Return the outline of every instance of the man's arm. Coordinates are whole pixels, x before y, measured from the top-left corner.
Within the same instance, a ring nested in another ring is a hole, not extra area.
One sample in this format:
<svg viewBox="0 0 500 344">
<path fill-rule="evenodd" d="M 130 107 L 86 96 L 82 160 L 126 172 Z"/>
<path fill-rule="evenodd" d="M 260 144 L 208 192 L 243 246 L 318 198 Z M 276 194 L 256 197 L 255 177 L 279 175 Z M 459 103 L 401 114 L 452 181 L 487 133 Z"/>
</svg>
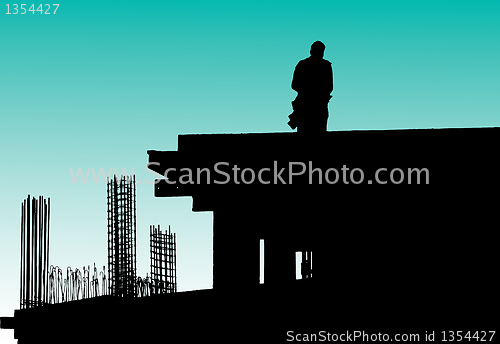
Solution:
<svg viewBox="0 0 500 344">
<path fill-rule="evenodd" d="M 330 62 L 329 65 L 329 69 L 327 82 L 328 90 L 328 94 L 330 94 L 333 90 L 333 70 Z"/>
<path fill-rule="evenodd" d="M 297 92 L 299 92 L 300 87 L 302 83 L 301 80 L 301 74 L 300 61 L 296 66 L 294 72 L 292 81 L 291 88 Z"/>
</svg>

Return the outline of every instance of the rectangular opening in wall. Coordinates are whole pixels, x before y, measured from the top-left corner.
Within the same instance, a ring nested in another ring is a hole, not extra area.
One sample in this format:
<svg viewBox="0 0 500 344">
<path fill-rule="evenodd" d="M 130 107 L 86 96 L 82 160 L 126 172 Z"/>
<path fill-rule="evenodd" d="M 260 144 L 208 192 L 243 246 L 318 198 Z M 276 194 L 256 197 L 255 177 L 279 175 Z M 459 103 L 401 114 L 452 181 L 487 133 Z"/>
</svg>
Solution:
<svg viewBox="0 0 500 344">
<path fill-rule="evenodd" d="M 310 251 L 310 259 L 309 257 L 310 261 L 310 265 L 311 269 L 310 278 L 312 278 L 313 265 L 311 264 L 313 264 L 312 257 L 312 251 Z"/>
<path fill-rule="evenodd" d="M 296 258 L 295 256 L 296 264 L 296 279 L 302 279 L 301 270 L 302 256 L 302 252 L 296 252 Z"/>
<path fill-rule="evenodd" d="M 264 241 L 262 238 L 260 241 L 260 271 L 259 276 L 260 284 L 263 284 L 264 282 Z"/>
</svg>

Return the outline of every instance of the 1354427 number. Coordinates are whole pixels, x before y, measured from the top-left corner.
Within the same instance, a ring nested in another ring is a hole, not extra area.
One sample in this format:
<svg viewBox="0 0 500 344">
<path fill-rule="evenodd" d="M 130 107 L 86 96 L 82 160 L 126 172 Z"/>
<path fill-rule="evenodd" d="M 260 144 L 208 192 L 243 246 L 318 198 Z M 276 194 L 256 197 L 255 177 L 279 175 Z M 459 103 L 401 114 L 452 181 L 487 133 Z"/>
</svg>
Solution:
<svg viewBox="0 0 500 344">
<path fill-rule="evenodd" d="M 37 13 L 44 14 L 56 14 L 59 4 L 52 4 L 53 13 L 51 13 L 51 4 L 40 4 L 37 8 L 35 4 L 28 5 L 30 4 L 6 4 L 7 8 L 7 14 L 25 14 L 29 12 L 33 14 Z M 27 6 L 31 6 L 28 9 Z"/>
<path fill-rule="evenodd" d="M 467 342 L 476 341 L 492 341 L 494 334 L 495 336 L 495 331 L 442 331 L 442 337 L 443 335 L 442 341 L 446 342 L 451 341 L 449 342 L 460 341 L 469 341 Z"/>
</svg>

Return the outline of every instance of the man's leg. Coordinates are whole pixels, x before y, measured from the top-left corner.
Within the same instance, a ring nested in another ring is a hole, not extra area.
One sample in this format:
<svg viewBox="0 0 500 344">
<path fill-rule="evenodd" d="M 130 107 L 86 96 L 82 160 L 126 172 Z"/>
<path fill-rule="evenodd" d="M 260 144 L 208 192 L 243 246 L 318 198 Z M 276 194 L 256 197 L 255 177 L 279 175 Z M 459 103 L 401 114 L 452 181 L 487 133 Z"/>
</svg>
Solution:
<svg viewBox="0 0 500 344">
<path fill-rule="evenodd" d="M 321 125 L 320 129 L 322 132 L 326 132 L 327 130 L 327 124 L 329 115 L 328 110 L 328 105 L 323 109 L 321 119 Z"/>
</svg>

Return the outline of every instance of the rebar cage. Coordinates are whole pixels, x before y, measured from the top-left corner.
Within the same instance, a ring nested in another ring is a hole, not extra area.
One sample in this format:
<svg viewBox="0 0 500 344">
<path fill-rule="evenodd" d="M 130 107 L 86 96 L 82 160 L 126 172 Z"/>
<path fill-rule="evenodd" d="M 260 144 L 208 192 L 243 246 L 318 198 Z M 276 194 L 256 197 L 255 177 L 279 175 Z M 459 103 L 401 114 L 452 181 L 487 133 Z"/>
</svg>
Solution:
<svg viewBox="0 0 500 344">
<path fill-rule="evenodd" d="M 122 177 L 118 179 L 116 174 L 112 180 L 107 179 L 107 202 L 108 224 L 108 265 L 109 287 L 109 294 L 116 296 L 136 296 L 136 207 L 135 176 Z"/>
<path fill-rule="evenodd" d="M 168 232 L 162 233 L 159 224 L 158 227 L 150 226 L 150 249 L 152 294 L 176 293 L 177 289 L 176 264 L 176 240 L 175 233 L 172 233 L 169 226 Z"/>
</svg>

